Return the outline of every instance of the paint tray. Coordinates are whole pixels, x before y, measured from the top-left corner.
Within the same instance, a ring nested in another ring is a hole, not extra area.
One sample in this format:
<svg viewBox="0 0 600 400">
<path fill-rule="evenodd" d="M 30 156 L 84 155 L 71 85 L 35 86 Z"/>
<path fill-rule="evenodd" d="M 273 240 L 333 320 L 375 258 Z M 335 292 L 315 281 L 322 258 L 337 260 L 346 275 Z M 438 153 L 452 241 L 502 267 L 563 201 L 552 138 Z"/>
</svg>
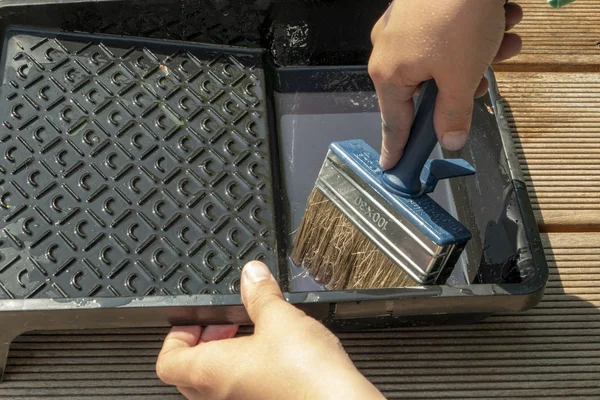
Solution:
<svg viewBox="0 0 600 400">
<path fill-rule="evenodd" d="M 0 103 L 0 283 L 0 359 L 5 359 L 9 341 L 23 332 L 38 329 L 149 326 L 176 324 L 249 323 L 239 296 L 241 267 L 256 258 L 268 264 L 290 301 L 335 329 L 478 321 L 491 313 L 528 310 L 540 301 L 548 274 L 537 228 L 491 70 L 489 95 L 477 101 L 470 140 L 461 152 L 449 154 L 436 150 L 438 157 L 466 158 L 478 171 L 477 175 L 440 184 L 433 197 L 472 232 L 473 238 L 444 286 L 328 292 L 288 258 L 294 234 L 330 141 L 360 138 L 378 149 L 380 120 L 376 97 L 365 67 L 369 52 L 368 30 L 386 2 L 355 2 L 367 12 L 351 15 L 342 2 L 212 1 L 12 1 L 1 4 L 2 40 Z M 353 25 L 330 30 L 332 16 L 352 18 Z"/>
</svg>

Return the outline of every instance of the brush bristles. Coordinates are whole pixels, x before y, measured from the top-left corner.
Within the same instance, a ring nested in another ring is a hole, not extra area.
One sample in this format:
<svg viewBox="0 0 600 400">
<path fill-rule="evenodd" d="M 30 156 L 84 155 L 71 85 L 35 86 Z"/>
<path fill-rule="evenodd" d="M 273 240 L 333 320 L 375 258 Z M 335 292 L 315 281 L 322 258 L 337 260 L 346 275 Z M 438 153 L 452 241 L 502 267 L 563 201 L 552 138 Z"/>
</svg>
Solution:
<svg viewBox="0 0 600 400">
<path fill-rule="evenodd" d="M 306 267 L 313 276 L 331 290 L 381 288 L 415 286 L 416 282 L 388 257 L 367 237 L 319 190 L 315 187 L 310 196 L 304 217 L 295 237 L 292 259 L 296 264 Z"/>
</svg>

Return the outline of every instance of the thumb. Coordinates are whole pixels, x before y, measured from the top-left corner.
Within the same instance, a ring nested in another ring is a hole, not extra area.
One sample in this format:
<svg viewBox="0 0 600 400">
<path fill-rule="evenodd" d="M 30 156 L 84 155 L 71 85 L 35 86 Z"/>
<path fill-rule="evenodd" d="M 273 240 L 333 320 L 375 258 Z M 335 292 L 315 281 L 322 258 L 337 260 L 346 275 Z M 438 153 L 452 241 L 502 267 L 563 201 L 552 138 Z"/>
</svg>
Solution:
<svg viewBox="0 0 600 400">
<path fill-rule="evenodd" d="M 453 90 L 457 88 L 448 88 L 440 85 L 434 113 L 434 124 L 440 143 L 445 149 L 453 151 L 461 149 L 466 143 L 471 124 L 474 105 L 474 90 L 470 90 L 466 88 L 460 88 L 463 90 Z"/>
<path fill-rule="evenodd" d="M 166 337 L 156 363 L 156 372 L 158 376 L 164 383 L 176 386 L 184 395 L 193 394 L 190 398 L 226 398 L 223 394 L 229 392 L 233 381 L 226 378 L 235 376 L 236 368 L 240 367 L 235 358 L 248 348 L 248 338 L 240 338 L 223 341 L 202 342 L 201 337 L 202 330 L 198 325 L 189 327 L 174 327 Z"/>
<path fill-rule="evenodd" d="M 267 329 L 276 325 L 280 325 L 282 321 L 300 311 L 286 302 L 283 297 L 281 290 L 277 282 L 266 265 L 258 261 L 252 261 L 245 266 L 242 273 L 241 286 L 241 290 L 242 300 L 251 320 L 255 325 L 255 330 Z"/>
</svg>

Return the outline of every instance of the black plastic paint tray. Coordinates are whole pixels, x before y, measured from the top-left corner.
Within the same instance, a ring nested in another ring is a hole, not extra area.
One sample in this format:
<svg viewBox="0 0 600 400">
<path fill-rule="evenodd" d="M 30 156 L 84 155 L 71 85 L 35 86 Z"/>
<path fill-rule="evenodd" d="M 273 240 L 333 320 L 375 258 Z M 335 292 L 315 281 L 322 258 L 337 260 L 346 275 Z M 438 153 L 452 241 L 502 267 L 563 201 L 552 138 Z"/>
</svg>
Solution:
<svg viewBox="0 0 600 400">
<path fill-rule="evenodd" d="M 1 210 L 4 226 L 0 234 L 3 262 L 0 289 L 4 298 L 72 298 L 149 296 L 153 295 L 230 294 L 239 291 L 239 267 L 252 259 L 262 259 L 276 270 L 276 231 L 271 154 L 261 53 L 183 45 L 171 45 L 77 35 L 71 36 L 13 30 L 6 33 L 3 98 L 0 111 L 3 127 L 0 150 L 4 154 Z"/>
<path fill-rule="evenodd" d="M 496 312 L 527 310 L 541 299 L 548 273 L 539 236 L 492 72 L 490 94 L 477 102 L 472 131 L 467 146 L 457 154 L 439 154 L 467 159 L 479 174 L 439 186 L 433 197 L 471 230 L 474 236 L 446 286 L 359 291 L 326 291 L 288 260 L 293 234 L 303 214 L 306 201 L 330 141 L 362 137 L 377 149 L 380 123 L 375 94 L 365 68 L 368 52 L 368 30 L 387 2 L 354 2 L 361 12 L 348 14 L 347 2 L 220 1 L 182 1 L 4 2 L 0 9 L 3 37 L 0 101 L 0 353 L 1 366 L 11 339 L 27 330 L 46 329 L 145 326 L 200 323 L 249 323 L 238 294 L 241 266 L 253 259 L 263 259 L 272 269 L 290 301 L 334 328 L 365 328 L 408 324 L 476 321 Z M 354 28 L 331 29 L 331 15 L 351 18 Z"/>
</svg>

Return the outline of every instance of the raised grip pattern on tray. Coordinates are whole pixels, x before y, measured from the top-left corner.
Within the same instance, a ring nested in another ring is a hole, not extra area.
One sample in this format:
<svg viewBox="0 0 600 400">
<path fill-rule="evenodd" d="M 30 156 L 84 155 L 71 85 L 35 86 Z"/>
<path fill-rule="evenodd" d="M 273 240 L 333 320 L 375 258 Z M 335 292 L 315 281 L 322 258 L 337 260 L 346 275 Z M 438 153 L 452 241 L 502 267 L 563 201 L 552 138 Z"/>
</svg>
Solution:
<svg viewBox="0 0 600 400">
<path fill-rule="evenodd" d="M 0 298 L 55 298 L 233 293 L 238 292 L 241 267 L 249 260 L 262 259 L 276 269 L 273 196 L 265 98 L 261 62 L 262 53 L 167 43 L 131 45 L 131 41 L 111 38 L 99 39 L 83 35 L 59 36 L 17 31 L 11 35 L 6 46 L 0 107 L 0 221 Z"/>
</svg>

